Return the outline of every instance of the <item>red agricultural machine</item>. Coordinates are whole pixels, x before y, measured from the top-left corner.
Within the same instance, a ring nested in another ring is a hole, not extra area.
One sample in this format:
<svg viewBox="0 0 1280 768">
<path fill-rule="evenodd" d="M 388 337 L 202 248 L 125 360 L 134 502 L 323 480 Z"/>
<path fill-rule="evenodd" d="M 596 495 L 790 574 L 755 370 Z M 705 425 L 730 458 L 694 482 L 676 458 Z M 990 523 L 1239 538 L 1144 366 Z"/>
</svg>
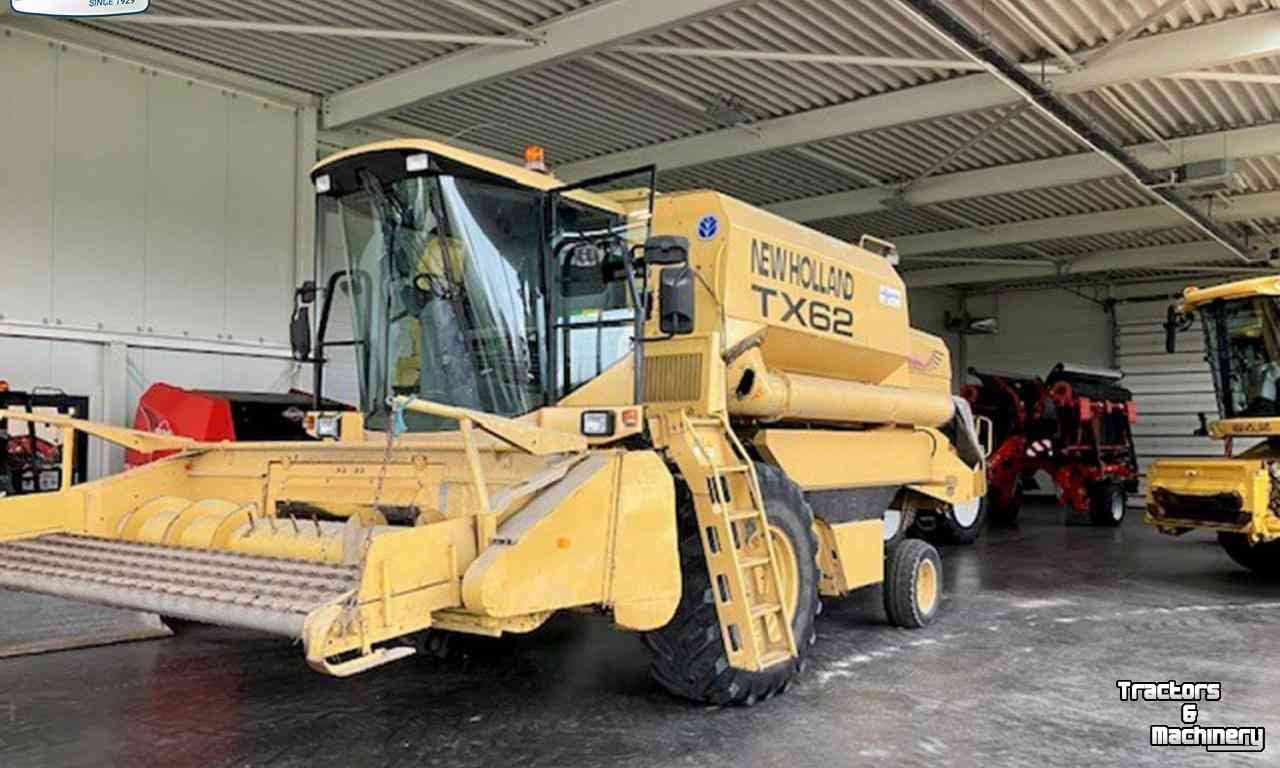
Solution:
<svg viewBox="0 0 1280 768">
<path fill-rule="evenodd" d="M 189 390 L 157 382 L 147 390 L 140 400 L 135 416 L 134 428 L 142 431 L 188 437 L 205 442 L 240 441 L 312 441 L 303 424 L 308 410 L 342 411 L 351 409 L 350 405 L 328 400 L 317 403 L 312 395 L 296 391 L 287 393 L 235 392 Z M 143 453 L 129 450 L 126 460 L 127 467 L 135 467 L 161 458 L 171 452 Z"/>
<path fill-rule="evenodd" d="M 1096 526 L 1119 526 L 1124 519 L 1127 494 L 1137 491 L 1138 471 L 1131 427 L 1138 416 L 1131 392 L 1120 386 L 1121 372 L 1059 363 L 1045 379 L 970 369 L 969 373 L 981 382 L 964 386 L 962 393 L 977 414 L 988 417 L 992 423 L 994 449 L 988 460 L 988 514 L 995 520 L 1011 524 L 1017 521 L 1025 489 L 1035 487 L 1035 476 L 1042 471 L 1053 480 L 1061 504 L 1085 516 Z"/>
</svg>

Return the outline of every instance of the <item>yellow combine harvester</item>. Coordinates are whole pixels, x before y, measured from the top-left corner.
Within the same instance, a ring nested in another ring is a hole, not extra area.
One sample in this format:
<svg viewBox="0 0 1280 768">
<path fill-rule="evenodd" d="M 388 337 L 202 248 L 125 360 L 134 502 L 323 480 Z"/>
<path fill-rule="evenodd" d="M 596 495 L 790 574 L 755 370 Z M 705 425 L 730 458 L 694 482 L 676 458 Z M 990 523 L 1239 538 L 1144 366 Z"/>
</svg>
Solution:
<svg viewBox="0 0 1280 768">
<path fill-rule="evenodd" d="M 941 603 L 942 565 L 931 546 L 912 539 L 886 547 L 886 508 L 905 530 L 914 514 L 969 520 L 985 490 L 983 456 L 967 406 L 951 396 L 949 352 L 938 338 L 910 329 L 903 283 L 884 254 L 848 245 L 711 191 L 654 195 L 652 168 L 566 187 L 551 176 L 424 140 L 376 143 L 333 156 L 315 167 L 320 263 L 346 264 L 334 280 L 352 300 L 361 403 L 357 413 L 311 413 L 307 425 L 319 443 L 203 443 L 63 419 L 56 425 L 146 452 L 178 451 L 155 464 L 53 494 L 0 500 L 0 585 L 298 638 L 314 669 L 343 677 L 409 655 L 425 630 L 491 635 L 534 630 L 560 609 L 600 610 L 619 628 L 644 632 L 657 680 L 676 694 L 710 703 L 751 702 L 782 690 L 799 669 L 814 633 L 818 600 L 886 580 L 886 610 L 894 623 L 915 628 L 931 621 Z M 311 350 L 309 286 L 301 291 L 292 331 L 299 357 Z M 335 291 L 325 291 L 324 328 Z"/>
<path fill-rule="evenodd" d="M 1280 575 L 1280 398 L 1280 275 L 1241 281 L 1206 289 L 1188 288 L 1178 306 L 1170 308 L 1166 331 L 1166 350 L 1175 351 L 1177 332 L 1189 329 L 1196 314 L 1200 316 L 1205 336 L 1205 350 L 1217 394 L 1220 419 L 1210 425 L 1202 424 L 1202 432 L 1224 441 L 1225 458 L 1161 459 L 1150 466 L 1147 521 L 1170 535 L 1182 535 L 1194 529 L 1216 531 L 1221 545 L 1234 561 L 1258 574 Z M 1264 439 L 1236 456 L 1235 439 Z"/>
</svg>

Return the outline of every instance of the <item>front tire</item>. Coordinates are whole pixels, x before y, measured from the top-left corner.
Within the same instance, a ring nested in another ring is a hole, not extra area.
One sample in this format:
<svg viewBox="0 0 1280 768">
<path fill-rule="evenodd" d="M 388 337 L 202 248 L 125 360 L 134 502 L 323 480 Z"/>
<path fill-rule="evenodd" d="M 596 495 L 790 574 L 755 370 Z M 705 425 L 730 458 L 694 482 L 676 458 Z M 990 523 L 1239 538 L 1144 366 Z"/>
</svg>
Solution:
<svg viewBox="0 0 1280 768">
<path fill-rule="evenodd" d="M 1253 572 L 1264 577 L 1273 578 L 1280 576 L 1280 540 L 1257 544 L 1251 543 L 1248 536 L 1236 533 L 1220 532 L 1218 536 L 1219 544 L 1236 563 Z"/>
<path fill-rule="evenodd" d="M 1127 503 L 1127 495 L 1123 485 L 1118 483 L 1103 483 L 1096 486 L 1091 494 L 1090 505 L 1090 518 L 1093 525 L 1101 527 L 1117 527 L 1122 524 L 1125 516 Z"/>
<path fill-rule="evenodd" d="M 677 483 L 677 518 L 683 585 L 681 598 L 672 620 L 664 627 L 642 635 L 651 655 L 651 671 L 656 681 L 673 694 L 693 701 L 721 705 L 737 704 L 750 705 L 782 692 L 801 670 L 809 648 L 816 640 L 814 622 L 819 606 L 818 590 L 817 543 L 813 530 L 813 515 L 799 487 L 775 466 L 759 463 L 755 465 L 772 534 L 786 541 L 775 541 L 775 553 L 789 562 L 779 563 L 783 592 L 791 604 L 792 628 L 799 656 L 755 672 L 730 667 L 725 649 L 692 496 L 682 483 Z"/>
<path fill-rule="evenodd" d="M 885 612 L 890 622 L 895 626 L 912 629 L 925 627 L 935 619 L 941 604 L 942 590 L 942 569 L 940 556 L 934 547 L 920 539 L 907 539 L 886 554 L 883 594 Z"/>
</svg>

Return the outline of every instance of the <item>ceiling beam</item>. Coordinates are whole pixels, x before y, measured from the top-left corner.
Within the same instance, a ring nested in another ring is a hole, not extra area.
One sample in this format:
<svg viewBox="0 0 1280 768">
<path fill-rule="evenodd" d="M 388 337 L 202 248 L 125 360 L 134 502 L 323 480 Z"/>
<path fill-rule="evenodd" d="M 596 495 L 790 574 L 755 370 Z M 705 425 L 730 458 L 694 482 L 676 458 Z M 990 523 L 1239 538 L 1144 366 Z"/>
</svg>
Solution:
<svg viewBox="0 0 1280 768">
<path fill-rule="evenodd" d="M 1093 118 L 1025 72 L 1017 62 L 992 45 L 986 35 L 973 29 L 942 0 L 899 0 L 921 26 L 944 35 L 957 47 L 975 60 L 987 63 L 992 74 L 1029 103 L 1048 121 L 1111 162 L 1151 197 L 1174 212 L 1206 236 L 1232 251 L 1241 260 L 1247 262 L 1251 258 L 1249 245 L 1203 213 L 1175 186 L 1133 157 L 1126 148 L 1098 128 Z"/>
<path fill-rule="evenodd" d="M 1274 74 L 1226 71 L 1188 71 L 1162 76 L 1166 79 L 1248 83 L 1280 85 L 1280 74 Z"/>
<path fill-rule="evenodd" d="M 654 2 L 650 0 L 613 0 L 596 4 L 532 30 L 541 36 L 542 44 L 520 49 L 469 48 L 348 88 L 326 97 L 323 104 L 324 127 L 331 128 L 385 114 L 414 103 L 485 83 L 602 49 L 625 39 L 651 33 L 741 4 L 745 0 L 682 0 L 678 2 Z"/>
<path fill-rule="evenodd" d="M 902 198 L 908 205 L 921 206 L 973 198 L 1083 183 L 1116 176 L 1118 172 L 1111 163 L 1091 152 L 1025 162 L 929 177 L 914 185 Z M 1244 159 L 1280 154 L 1280 125 L 1270 124 L 1195 136 L 1173 141 L 1174 153 L 1166 152 L 1160 143 L 1152 143 L 1130 147 L 1131 153 L 1150 168 L 1169 169 L 1188 163 L 1225 158 Z M 766 206 L 768 211 L 796 221 L 809 221 L 886 211 L 885 201 L 890 197 L 890 189 L 868 188 L 803 198 Z"/>
<path fill-rule="evenodd" d="M 655 162 L 660 170 L 668 170 L 951 115 L 1010 106 L 1023 99 L 990 74 L 974 74 L 873 96 L 845 103 L 607 155 L 564 166 L 557 171 L 565 178 L 583 178 Z M 1126 82 L 1149 79 L 1175 72 L 1220 66 L 1227 63 L 1280 53 L 1280 12 L 1270 11 L 1136 39 L 1118 47 L 1101 63 L 1051 78 L 1056 93 L 1075 93 Z"/>
<path fill-rule="evenodd" d="M 1186 218 L 1162 204 L 1097 213 L 1090 213 L 1001 224 L 978 229 L 956 229 L 902 237 L 893 239 L 900 255 L 906 257 L 960 250 L 979 249 L 1041 241 L 1180 227 L 1187 224 Z M 1217 203 L 1211 219 L 1218 222 L 1236 222 L 1274 216 L 1280 209 L 1280 192 L 1265 192 L 1232 197 L 1230 207 Z"/>
<path fill-rule="evenodd" d="M 1163 17 L 1168 16 L 1185 4 L 1186 0 L 1167 0 L 1114 37 L 1100 48 L 1088 54 L 1087 60 L 1088 64 L 1096 64 L 1106 57 L 1118 47 L 1124 44 Z"/>
<path fill-rule="evenodd" d="M 405 29 L 388 29 L 327 25 L 313 25 L 242 19 L 218 19 L 202 17 L 162 15 L 147 13 L 104 17 L 99 20 L 112 24 L 151 25 L 234 31 L 245 31 L 291 35 L 393 40 L 421 42 L 520 47 L 531 47 L 538 43 L 523 37 L 503 37 Z"/>
<path fill-rule="evenodd" d="M 1041 264 L 964 267 L 949 267 L 909 272 L 902 277 L 909 288 L 923 288 L 1057 278 L 1067 276 L 1133 269 L 1176 269 L 1188 264 L 1231 258 L 1231 252 L 1215 242 L 1206 240 L 1192 243 L 1094 252 L 1063 263 L 1061 268 Z"/>
</svg>

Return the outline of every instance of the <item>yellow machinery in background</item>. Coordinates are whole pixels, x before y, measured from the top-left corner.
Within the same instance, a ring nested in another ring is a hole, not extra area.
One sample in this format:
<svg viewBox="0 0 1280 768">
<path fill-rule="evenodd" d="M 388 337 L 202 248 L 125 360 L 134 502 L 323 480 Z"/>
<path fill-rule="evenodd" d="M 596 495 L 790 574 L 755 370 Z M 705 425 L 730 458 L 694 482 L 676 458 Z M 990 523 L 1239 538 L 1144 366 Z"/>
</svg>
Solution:
<svg viewBox="0 0 1280 768">
<path fill-rule="evenodd" d="M 568 186 L 549 175 L 423 140 L 371 144 L 327 158 L 313 170 L 319 225 L 317 265 L 342 263 L 324 294 L 323 329 L 335 295 L 350 297 L 362 404 L 357 412 L 307 414 L 315 443 L 203 443 L 62 418 L 50 419 L 70 440 L 77 431 L 136 450 L 176 452 L 156 463 L 52 494 L 0 500 L 0 586 L 300 638 L 312 668 L 343 677 L 409 655 L 426 630 L 493 635 L 534 630 L 560 609 L 599 610 L 620 628 L 644 633 L 657 680 L 680 696 L 716 703 L 751 702 L 781 691 L 796 674 L 812 641 L 818 601 L 884 581 L 887 615 L 898 625 L 918 628 L 934 618 L 942 598 L 942 564 L 932 546 L 885 529 L 890 507 L 903 530 L 915 514 L 951 519 L 985 495 L 984 459 L 967 405 L 951 396 L 949 352 L 939 339 L 909 328 L 906 292 L 884 244 L 848 245 L 715 192 L 654 194 L 652 168 Z M 324 360 L 325 334 L 312 335 L 308 305 L 318 291 L 301 289 L 292 329 L 296 355 Z"/>
<path fill-rule="evenodd" d="M 1167 534 L 1181 535 L 1193 530 L 1215 531 L 1227 555 L 1243 566 L 1262 575 L 1280 575 L 1280 390 L 1280 275 L 1236 282 L 1205 289 L 1188 288 L 1179 304 L 1170 308 L 1166 327 L 1167 351 L 1175 352 L 1177 332 L 1189 329 L 1198 314 L 1205 334 L 1205 355 L 1212 373 L 1221 418 L 1210 425 L 1202 422 L 1201 433 L 1224 441 L 1224 458 L 1160 459 L 1150 467 L 1146 520 Z M 1235 440 L 1262 440 L 1237 455 Z"/>
</svg>

